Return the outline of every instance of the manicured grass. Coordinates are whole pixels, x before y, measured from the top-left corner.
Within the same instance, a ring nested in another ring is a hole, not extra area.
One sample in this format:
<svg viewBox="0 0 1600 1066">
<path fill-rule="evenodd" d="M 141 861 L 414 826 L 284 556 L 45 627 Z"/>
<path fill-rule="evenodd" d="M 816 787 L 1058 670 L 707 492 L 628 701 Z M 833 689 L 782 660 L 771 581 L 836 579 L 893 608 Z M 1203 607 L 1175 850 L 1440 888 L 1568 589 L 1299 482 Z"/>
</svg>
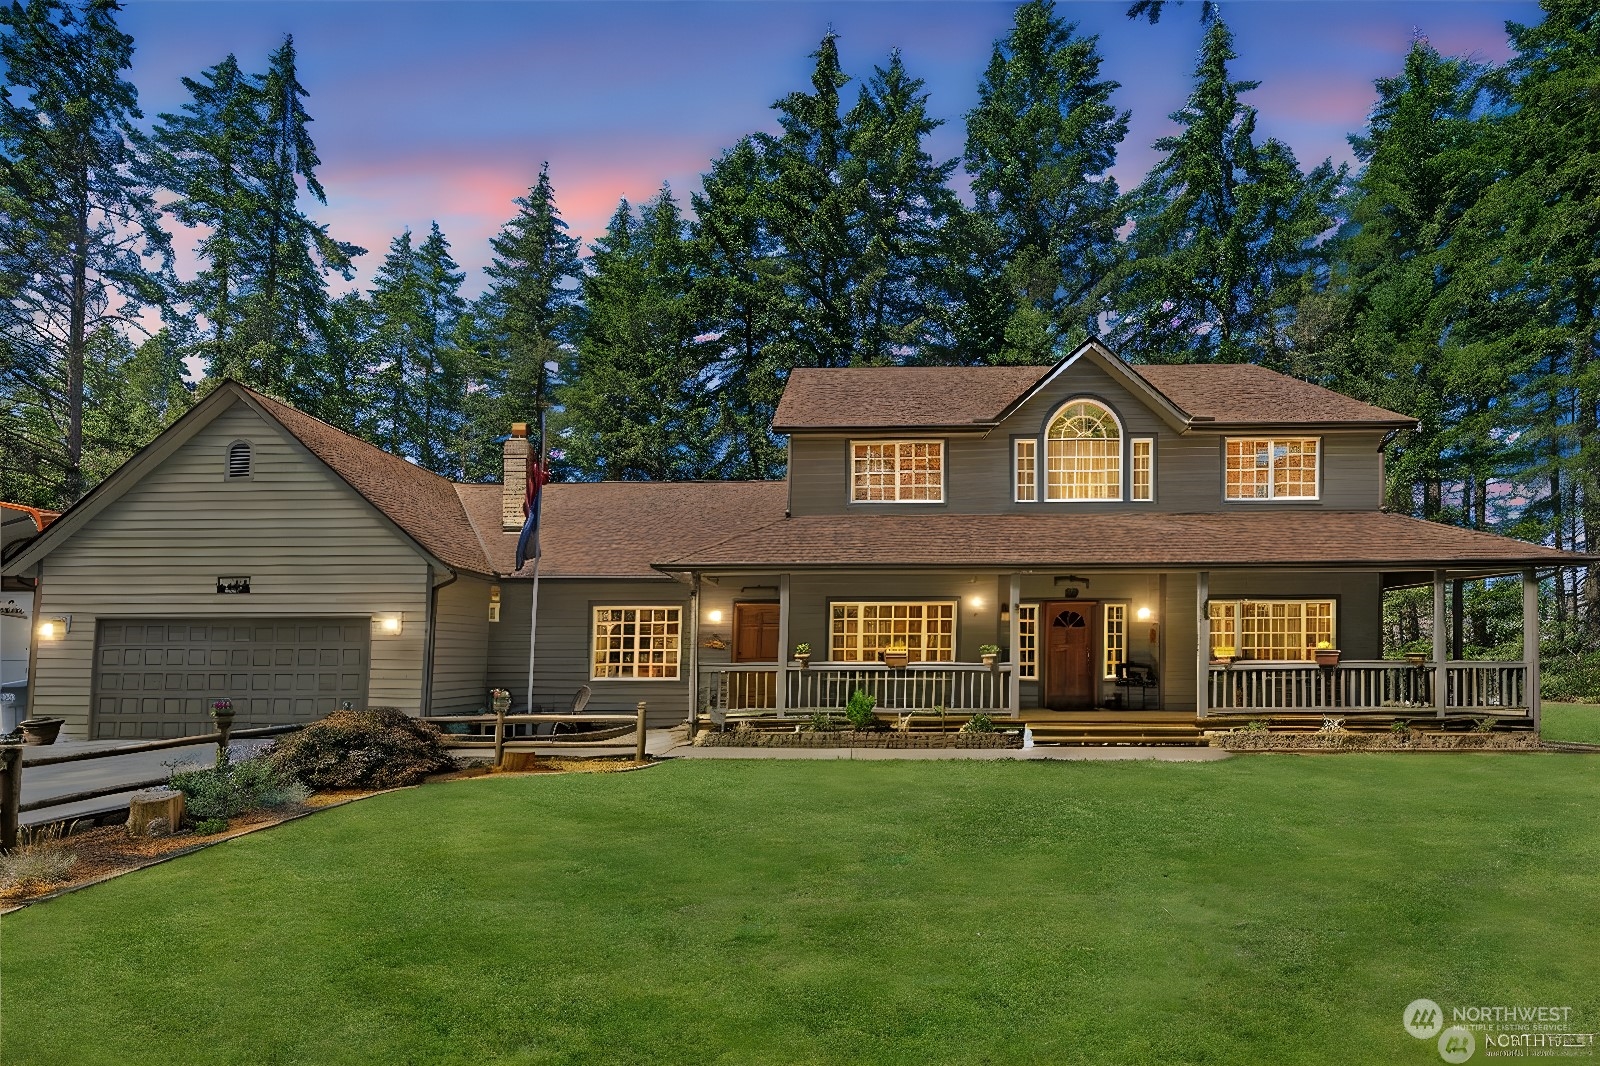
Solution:
<svg viewBox="0 0 1600 1066">
<path fill-rule="evenodd" d="M 479 779 L 382 796 L 245 838 L 9 916 L 0 932 L 0 1062 L 32 1064 L 257 1063 L 1438 1063 L 1436 1047 L 1402 1031 L 1406 1003 L 1564 1005 L 1583 1032 L 1600 1027 L 1597 963 L 1600 761 L 1586 755 L 1245 756 L 1220 763 L 680 762 L 638 773 Z"/>
<path fill-rule="evenodd" d="M 1600 744 L 1600 705 L 1545 703 L 1542 710 L 1541 735 L 1549 740 Z"/>
</svg>

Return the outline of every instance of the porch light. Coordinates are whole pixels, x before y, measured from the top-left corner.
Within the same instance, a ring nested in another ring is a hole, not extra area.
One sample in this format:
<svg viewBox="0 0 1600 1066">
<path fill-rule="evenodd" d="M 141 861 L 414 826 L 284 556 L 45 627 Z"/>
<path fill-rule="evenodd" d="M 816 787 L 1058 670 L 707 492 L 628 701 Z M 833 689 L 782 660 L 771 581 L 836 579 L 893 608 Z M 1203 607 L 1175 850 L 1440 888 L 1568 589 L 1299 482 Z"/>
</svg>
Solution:
<svg viewBox="0 0 1600 1066">
<path fill-rule="evenodd" d="M 1149 621 L 1152 616 L 1152 612 L 1150 608 L 1146 607 L 1139 607 L 1136 613 L 1137 619 L 1142 622 Z"/>
<path fill-rule="evenodd" d="M 399 635 L 402 631 L 402 617 L 398 615 L 383 616 L 379 620 L 379 625 L 382 632 L 387 635 Z"/>
<path fill-rule="evenodd" d="M 978 596 L 971 596 L 968 600 L 970 607 L 974 610 L 981 610 L 984 606 L 984 601 L 982 597 Z"/>
<path fill-rule="evenodd" d="M 69 632 L 71 627 L 71 616 L 62 616 L 41 621 L 37 629 L 38 635 L 41 639 L 48 640 L 58 639 Z"/>
<path fill-rule="evenodd" d="M 713 609 L 707 613 L 706 617 L 708 621 L 714 624 L 723 622 L 723 611 L 719 609 Z"/>
</svg>

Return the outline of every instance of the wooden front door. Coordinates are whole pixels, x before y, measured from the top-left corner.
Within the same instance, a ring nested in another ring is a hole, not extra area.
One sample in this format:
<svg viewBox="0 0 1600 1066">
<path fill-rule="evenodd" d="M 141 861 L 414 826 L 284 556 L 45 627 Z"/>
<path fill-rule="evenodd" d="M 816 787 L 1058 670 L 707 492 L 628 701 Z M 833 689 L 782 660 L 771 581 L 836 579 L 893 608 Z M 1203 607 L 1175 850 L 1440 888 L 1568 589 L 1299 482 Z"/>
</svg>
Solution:
<svg viewBox="0 0 1600 1066">
<path fill-rule="evenodd" d="M 1044 625 L 1045 663 L 1045 704 L 1048 709 L 1058 711 L 1092 709 L 1096 702 L 1097 684 L 1095 626 L 1097 604 L 1083 601 L 1059 601 L 1046 604 L 1041 619 Z"/>
<path fill-rule="evenodd" d="M 732 658 L 733 663 L 779 663 L 779 604 L 775 602 L 751 602 L 734 604 L 734 632 Z M 737 687 L 730 694 L 730 706 L 749 708 L 774 707 L 777 675 L 775 671 L 746 674 L 730 674 L 730 681 Z"/>
</svg>

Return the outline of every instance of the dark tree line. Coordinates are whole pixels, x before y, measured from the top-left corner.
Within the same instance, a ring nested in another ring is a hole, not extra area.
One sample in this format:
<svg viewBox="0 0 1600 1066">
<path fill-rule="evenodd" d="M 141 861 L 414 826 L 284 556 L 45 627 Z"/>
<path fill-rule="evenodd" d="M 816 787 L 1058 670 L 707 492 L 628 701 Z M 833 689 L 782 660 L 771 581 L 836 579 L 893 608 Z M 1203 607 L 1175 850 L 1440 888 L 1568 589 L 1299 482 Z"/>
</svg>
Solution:
<svg viewBox="0 0 1600 1066">
<path fill-rule="evenodd" d="M 927 139 L 939 125 L 924 85 L 897 51 L 859 81 L 844 72 L 832 33 L 818 43 L 810 82 L 773 103 L 778 131 L 750 133 L 717 157 L 685 202 L 667 186 L 642 206 L 623 202 L 586 256 L 562 220 L 546 168 L 493 241 L 488 290 L 471 302 L 444 233 L 396 236 L 367 292 L 330 292 L 361 254 L 302 208 L 326 202 L 292 38 L 252 70 L 231 55 L 184 82 L 189 100 L 146 124 L 125 74 L 133 50 L 111 0 L 14 0 L 0 10 L 0 431 L 0 496 L 54 507 L 72 501 L 222 375 L 236 376 L 449 477 L 493 479 L 505 426 L 549 412 L 560 475 L 569 478 L 771 478 L 783 474 L 783 449 L 767 428 L 788 372 L 796 367 L 1049 362 L 1092 333 L 1136 361 L 1254 361 L 1419 417 L 1421 426 L 1392 445 L 1388 492 L 1392 509 L 1589 550 L 1600 522 L 1600 107 L 1600 20 L 1583 0 L 1545 0 L 1542 23 L 1507 27 L 1515 55 L 1502 67 L 1441 55 L 1419 37 L 1352 142 L 1359 167 L 1302 166 L 1285 144 L 1259 134 L 1227 28 L 1210 2 L 1191 89 L 1150 173 L 1126 191 L 1110 177 L 1130 116 L 1115 109 L 1097 45 L 1042 0 L 1022 4 L 983 72 L 961 159 L 935 159 Z M 1595 627 L 1600 586 L 1591 576 L 1554 590 L 1552 622 L 1581 634 Z M 171 232 L 191 229 L 200 265 L 183 279 L 172 268 Z M 1163 4 L 1139 2 L 1128 15 L 1155 21 Z"/>
</svg>

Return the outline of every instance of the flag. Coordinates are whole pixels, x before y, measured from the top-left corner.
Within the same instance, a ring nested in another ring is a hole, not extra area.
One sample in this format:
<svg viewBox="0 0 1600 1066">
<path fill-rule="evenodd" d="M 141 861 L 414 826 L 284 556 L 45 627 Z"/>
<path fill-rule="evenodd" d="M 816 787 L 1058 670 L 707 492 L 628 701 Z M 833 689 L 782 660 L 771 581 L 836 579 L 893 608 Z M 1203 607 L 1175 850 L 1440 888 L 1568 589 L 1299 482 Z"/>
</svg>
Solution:
<svg viewBox="0 0 1600 1066">
<path fill-rule="evenodd" d="M 539 554 L 538 527 L 543 485 L 548 481 L 548 473 L 541 459 L 530 457 L 527 473 L 527 481 L 523 508 L 525 515 L 525 521 L 517 543 L 515 559 L 516 569 L 520 570 L 529 557 L 537 558 Z"/>
</svg>

